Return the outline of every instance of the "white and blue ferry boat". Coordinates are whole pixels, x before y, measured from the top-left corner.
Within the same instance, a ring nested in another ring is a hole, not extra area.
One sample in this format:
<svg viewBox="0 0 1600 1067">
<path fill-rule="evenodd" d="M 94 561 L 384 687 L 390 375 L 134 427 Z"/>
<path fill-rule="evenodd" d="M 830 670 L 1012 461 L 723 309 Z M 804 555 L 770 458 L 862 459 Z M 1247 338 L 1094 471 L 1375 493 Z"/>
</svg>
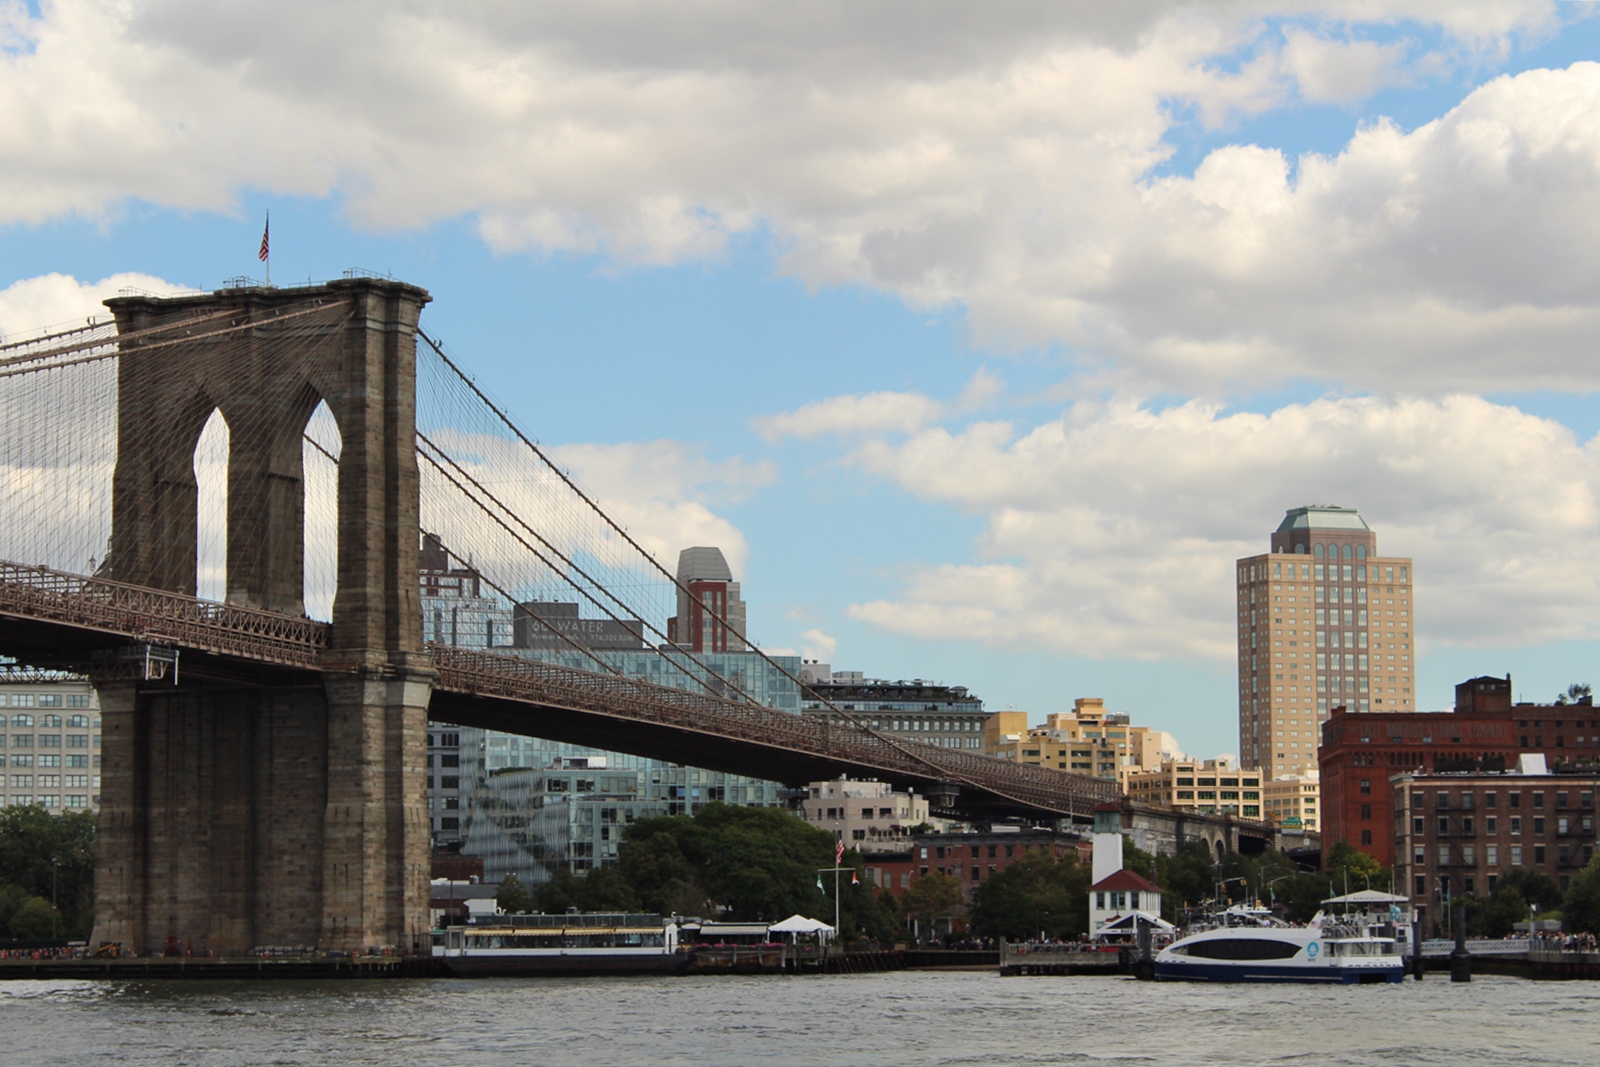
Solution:
<svg viewBox="0 0 1600 1067">
<path fill-rule="evenodd" d="M 1394 926 L 1368 920 L 1368 916 L 1330 916 L 1320 911 L 1304 928 L 1273 921 L 1264 909 L 1233 908 L 1219 916 L 1218 924 L 1186 935 L 1162 949 L 1153 963 L 1156 980 L 1169 980 L 1355 983 L 1399 983 L 1406 974 L 1401 941 Z"/>
</svg>

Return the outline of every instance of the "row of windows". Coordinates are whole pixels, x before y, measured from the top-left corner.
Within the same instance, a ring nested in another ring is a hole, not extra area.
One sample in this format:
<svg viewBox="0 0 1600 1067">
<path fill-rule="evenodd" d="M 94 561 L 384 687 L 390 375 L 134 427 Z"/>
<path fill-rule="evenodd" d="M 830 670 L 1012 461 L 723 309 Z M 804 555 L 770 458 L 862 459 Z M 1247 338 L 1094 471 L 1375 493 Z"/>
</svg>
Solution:
<svg viewBox="0 0 1600 1067">
<path fill-rule="evenodd" d="M 15 768 L 51 767 L 84 768 L 90 766 L 90 757 L 86 755 L 59 755 L 41 754 L 36 756 L 31 754 L 12 754 L 10 765 Z M 93 766 L 100 767 L 100 758 L 97 754 L 93 759 Z M 4 765 L 4 758 L 0 756 L 0 765 Z"/>
<path fill-rule="evenodd" d="M 1573 817 L 1561 816 L 1554 820 L 1557 835 L 1564 835 L 1575 832 L 1587 834 L 1593 834 L 1594 825 L 1592 816 Z M 1472 816 L 1463 816 L 1458 822 L 1459 834 L 1470 837 L 1476 833 L 1476 822 Z M 1523 831 L 1523 816 L 1509 816 L 1507 822 L 1509 833 L 1514 836 L 1520 836 Z M 1547 820 L 1545 816 L 1532 816 L 1531 821 L 1532 833 L 1537 836 L 1547 833 Z M 1452 836 L 1451 819 L 1441 815 L 1437 820 L 1437 836 Z M 1483 821 L 1484 833 L 1494 835 L 1499 833 L 1499 820 L 1497 816 L 1486 816 Z M 1413 820 L 1413 833 L 1420 834 L 1425 833 L 1425 819 L 1417 815 Z"/>
<path fill-rule="evenodd" d="M 1449 900 L 1455 895 L 1453 877 L 1448 874 L 1438 876 L 1438 891 L 1441 900 Z M 1461 892 L 1472 896 L 1476 891 L 1476 876 L 1470 873 L 1464 875 L 1460 888 Z M 1426 876 L 1418 873 L 1414 881 L 1414 891 L 1416 896 L 1425 897 L 1428 892 Z M 1570 874 L 1560 874 L 1557 879 L 1560 892 L 1565 893 L 1570 887 Z M 1497 886 L 1498 874 L 1492 872 L 1487 874 L 1487 891 L 1492 894 Z"/>
<path fill-rule="evenodd" d="M 14 748 L 33 748 L 37 737 L 37 747 L 52 748 L 90 748 L 90 737 L 86 734 L 63 735 L 59 734 L 11 734 L 10 745 Z M 0 733 L 0 749 L 6 746 L 6 735 Z M 97 734 L 94 739 L 94 745 L 98 747 L 100 739 Z"/>
<path fill-rule="evenodd" d="M 1435 850 L 1437 866 L 1477 866 L 1480 852 L 1474 844 L 1453 845 L 1441 842 Z M 1586 865 L 1593 856 L 1594 844 L 1588 843 L 1580 845 L 1559 844 L 1556 848 L 1556 859 L 1559 866 Z M 1505 850 L 1509 866 L 1518 867 L 1523 865 L 1525 855 L 1530 853 L 1535 866 L 1542 866 L 1547 862 L 1548 852 L 1546 844 L 1534 844 L 1526 854 L 1523 844 L 1511 844 Z M 1483 864 L 1490 867 L 1499 867 L 1501 855 L 1499 845 L 1485 844 L 1482 851 Z M 1427 863 L 1427 849 L 1417 845 L 1413 853 L 1414 865 L 1423 866 Z"/>
<path fill-rule="evenodd" d="M 1441 791 L 1432 795 L 1432 806 L 1441 809 L 1457 806 L 1464 810 L 1471 810 L 1477 807 L 1476 794 L 1470 791 L 1462 791 L 1453 801 L 1451 792 Z M 1577 806 L 1586 809 L 1593 809 L 1595 804 L 1595 792 L 1586 790 L 1577 792 L 1578 801 Z M 1555 791 L 1554 807 L 1562 809 L 1572 807 L 1572 791 Z M 1546 792 L 1542 790 L 1530 791 L 1531 808 L 1540 809 L 1545 808 Z M 1498 792 L 1485 792 L 1482 805 L 1486 809 L 1495 809 L 1500 805 Z M 1507 807 L 1514 809 L 1522 807 L 1522 792 L 1510 791 L 1507 795 Z M 1413 795 L 1413 805 L 1419 809 L 1424 806 L 1426 794 L 1419 793 Z"/>
<path fill-rule="evenodd" d="M 1271 565 L 1271 578 L 1294 580 L 1298 576 L 1300 580 L 1319 580 L 1338 580 L 1341 571 L 1340 565 L 1276 560 Z M 1372 581 L 1409 582 L 1408 566 L 1372 565 Z M 1317 559 L 1366 560 L 1365 548 L 1359 545 L 1351 553 L 1351 546 L 1345 545 L 1342 553 L 1335 551 L 1324 553 L 1319 545 L 1313 555 Z M 1265 580 L 1267 575 L 1266 564 L 1252 564 L 1240 568 L 1240 584 Z M 1342 576 L 1345 581 L 1366 581 L 1368 568 L 1363 562 L 1342 565 Z M 1295 554 L 1304 555 L 1303 546 L 1297 546 Z"/>
<path fill-rule="evenodd" d="M 820 819 L 843 819 L 849 817 L 849 807 L 819 807 L 814 810 L 813 818 Z M 876 809 L 876 818 L 890 819 L 895 817 L 895 809 L 887 807 L 874 808 L 870 806 L 863 806 L 859 812 L 859 817 L 866 819 L 872 819 Z"/>
<path fill-rule="evenodd" d="M 26 693 L 13 693 L 8 695 L 0 694 L 0 707 L 8 705 L 13 708 L 54 707 L 85 708 L 91 706 L 89 694 L 71 694 L 49 693 L 40 694 Z"/>
<path fill-rule="evenodd" d="M 55 794 L 34 795 L 14 794 L 8 798 L 0 798 L 0 804 L 7 804 L 15 806 L 23 806 L 38 804 L 48 808 L 85 809 L 89 807 L 89 796 L 78 794 L 61 795 Z M 98 796 L 94 801 L 98 804 Z"/>
<path fill-rule="evenodd" d="M 12 789 L 26 788 L 31 789 L 35 787 L 36 779 L 38 788 L 89 788 L 91 776 L 84 774 L 52 775 L 27 775 L 15 774 L 10 776 L 10 784 Z M 99 775 L 94 775 L 93 780 L 93 788 L 100 788 Z M 0 776 L 2 782 L 4 776 Z"/>
<path fill-rule="evenodd" d="M 64 725 L 69 728 L 88 729 L 90 725 L 90 716 L 79 714 L 64 716 L 53 714 L 37 716 L 37 726 L 49 728 L 60 728 Z M 33 727 L 36 723 L 36 716 L 21 714 L 10 717 L 10 725 L 17 727 Z M 0 727 L 7 725 L 6 717 L 0 714 Z"/>
</svg>

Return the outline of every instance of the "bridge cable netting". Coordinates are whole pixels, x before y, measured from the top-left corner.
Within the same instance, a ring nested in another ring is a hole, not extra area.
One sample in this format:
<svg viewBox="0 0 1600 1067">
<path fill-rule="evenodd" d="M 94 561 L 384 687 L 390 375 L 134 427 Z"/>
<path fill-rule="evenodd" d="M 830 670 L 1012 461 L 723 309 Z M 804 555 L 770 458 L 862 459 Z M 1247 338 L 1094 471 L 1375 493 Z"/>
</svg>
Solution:
<svg viewBox="0 0 1600 1067">
<path fill-rule="evenodd" d="M 465 552 L 466 566 L 533 605 L 577 604 L 584 614 L 600 616 L 618 630 L 638 633 L 659 659 L 662 684 L 757 702 L 747 665 L 719 662 L 672 641 L 661 622 L 691 593 L 647 545 L 648 536 L 626 530 L 494 401 L 431 336 L 419 330 L 418 363 L 419 454 L 423 457 L 423 525 L 458 558 Z M 881 742 L 926 763 L 923 747 L 875 730 L 852 713 L 824 701 L 834 715 Z M 766 669 L 800 686 L 793 673 L 739 633 L 740 643 Z M 574 666 L 593 667 L 562 648 L 551 659 Z M 715 625 L 733 629 L 732 623 L 708 604 L 702 607 Z M 464 500 L 493 521 L 485 523 L 454 506 Z M 525 620 L 540 616 L 539 610 L 524 610 Z M 535 525 L 521 519 L 527 515 L 539 516 Z"/>
<path fill-rule="evenodd" d="M 348 427 L 339 425 L 339 382 L 328 380 L 352 313 L 347 302 L 332 298 L 276 312 L 203 309 L 153 300 L 148 316 L 120 334 L 110 322 L 0 345 L 0 560 L 314 619 L 331 619 L 337 597 L 339 468 Z M 523 431 L 437 341 L 419 330 L 416 351 L 416 438 L 425 641 L 622 679 L 627 678 L 749 708 L 775 688 L 794 689 L 800 681 L 709 603 L 701 608 L 727 635 L 728 651 L 694 651 L 669 622 L 693 595 L 659 560 L 680 548 L 649 529 L 628 530 L 560 464 L 562 449 L 543 446 Z M 1014 795 L 1049 790 L 1035 768 L 995 769 L 993 759 L 930 746 L 873 730 L 853 713 L 828 704 L 839 739 L 945 780 L 994 783 L 1010 776 Z M 113 486 L 120 484 L 119 506 L 166 516 L 139 538 L 113 534 Z"/>
</svg>

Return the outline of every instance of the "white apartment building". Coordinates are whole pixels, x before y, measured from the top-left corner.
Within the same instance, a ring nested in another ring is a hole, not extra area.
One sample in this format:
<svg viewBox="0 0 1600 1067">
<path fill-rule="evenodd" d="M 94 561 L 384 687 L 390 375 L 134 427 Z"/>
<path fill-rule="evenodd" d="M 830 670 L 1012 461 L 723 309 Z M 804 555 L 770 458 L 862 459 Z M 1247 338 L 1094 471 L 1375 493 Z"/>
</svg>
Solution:
<svg viewBox="0 0 1600 1067">
<path fill-rule="evenodd" d="M 98 811 L 100 799 L 100 717 L 97 696 L 86 678 L 0 665 L 0 752 L 4 773 L 0 778 L 0 807 L 39 804 L 56 814 L 75 811 Z"/>
</svg>

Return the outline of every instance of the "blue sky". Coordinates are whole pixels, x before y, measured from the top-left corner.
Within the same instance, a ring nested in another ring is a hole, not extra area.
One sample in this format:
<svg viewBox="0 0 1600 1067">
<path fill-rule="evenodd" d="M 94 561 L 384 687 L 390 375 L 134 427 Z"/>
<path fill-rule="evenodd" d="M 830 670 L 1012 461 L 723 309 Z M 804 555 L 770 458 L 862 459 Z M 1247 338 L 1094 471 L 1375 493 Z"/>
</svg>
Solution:
<svg viewBox="0 0 1600 1067">
<path fill-rule="evenodd" d="M 433 292 L 425 320 L 539 439 L 554 445 L 670 442 L 712 467 L 736 458 L 771 472 L 756 485 L 689 471 L 678 490 L 741 531 L 751 634 L 767 646 L 829 650 L 835 667 L 968 685 L 993 706 L 1043 715 L 1095 694 L 1205 755 L 1237 750 L 1228 576 L 1235 555 L 1261 550 L 1285 507 L 1325 499 L 1362 508 L 1387 552 L 1417 557 L 1420 707 L 1445 707 L 1462 677 L 1510 671 L 1529 700 L 1592 677 L 1600 586 L 1594 458 L 1596 372 L 1585 353 L 1594 300 L 1495 264 L 1506 238 L 1484 220 L 1507 218 L 1533 258 L 1593 270 L 1582 206 L 1600 207 L 1595 131 L 1561 109 L 1595 91 L 1600 29 L 1580 5 L 1439 8 L 1397 4 L 1386 18 L 1352 22 L 1340 5 L 1280 20 L 1162 4 L 1133 28 L 1038 16 L 928 39 L 855 25 L 845 7 L 802 27 L 708 7 L 700 39 L 720 44 L 714 61 L 668 32 L 616 41 L 603 20 L 531 5 L 515 16 L 418 8 L 451 58 L 419 57 L 397 31 L 312 64 L 291 4 L 257 37 L 240 37 L 222 15 L 65 1 L 12 19 L 0 79 L 19 132 L 1 158 L 0 332 L 47 325 L 19 315 L 79 315 L 94 283 L 126 272 L 202 289 L 261 270 L 254 253 L 270 209 L 275 283 L 330 278 L 352 265 L 394 274 Z M 23 299 L 30 278 L 74 278 L 78 300 Z M 874 422 L 839 401 L 877 394 L 895 417 Z M 1305 152 L 1336 161 L 1301 187 Z M 1486 454 L 1448 444 L 1464 425 Z M 1351 143 L 1387 118 L 1397 135 Z M 1289 184 L 1276 183 L 1271 149 L 1284 154 Z M 96 79 L 73 79 L 74 48 Z"/>
</svg>

